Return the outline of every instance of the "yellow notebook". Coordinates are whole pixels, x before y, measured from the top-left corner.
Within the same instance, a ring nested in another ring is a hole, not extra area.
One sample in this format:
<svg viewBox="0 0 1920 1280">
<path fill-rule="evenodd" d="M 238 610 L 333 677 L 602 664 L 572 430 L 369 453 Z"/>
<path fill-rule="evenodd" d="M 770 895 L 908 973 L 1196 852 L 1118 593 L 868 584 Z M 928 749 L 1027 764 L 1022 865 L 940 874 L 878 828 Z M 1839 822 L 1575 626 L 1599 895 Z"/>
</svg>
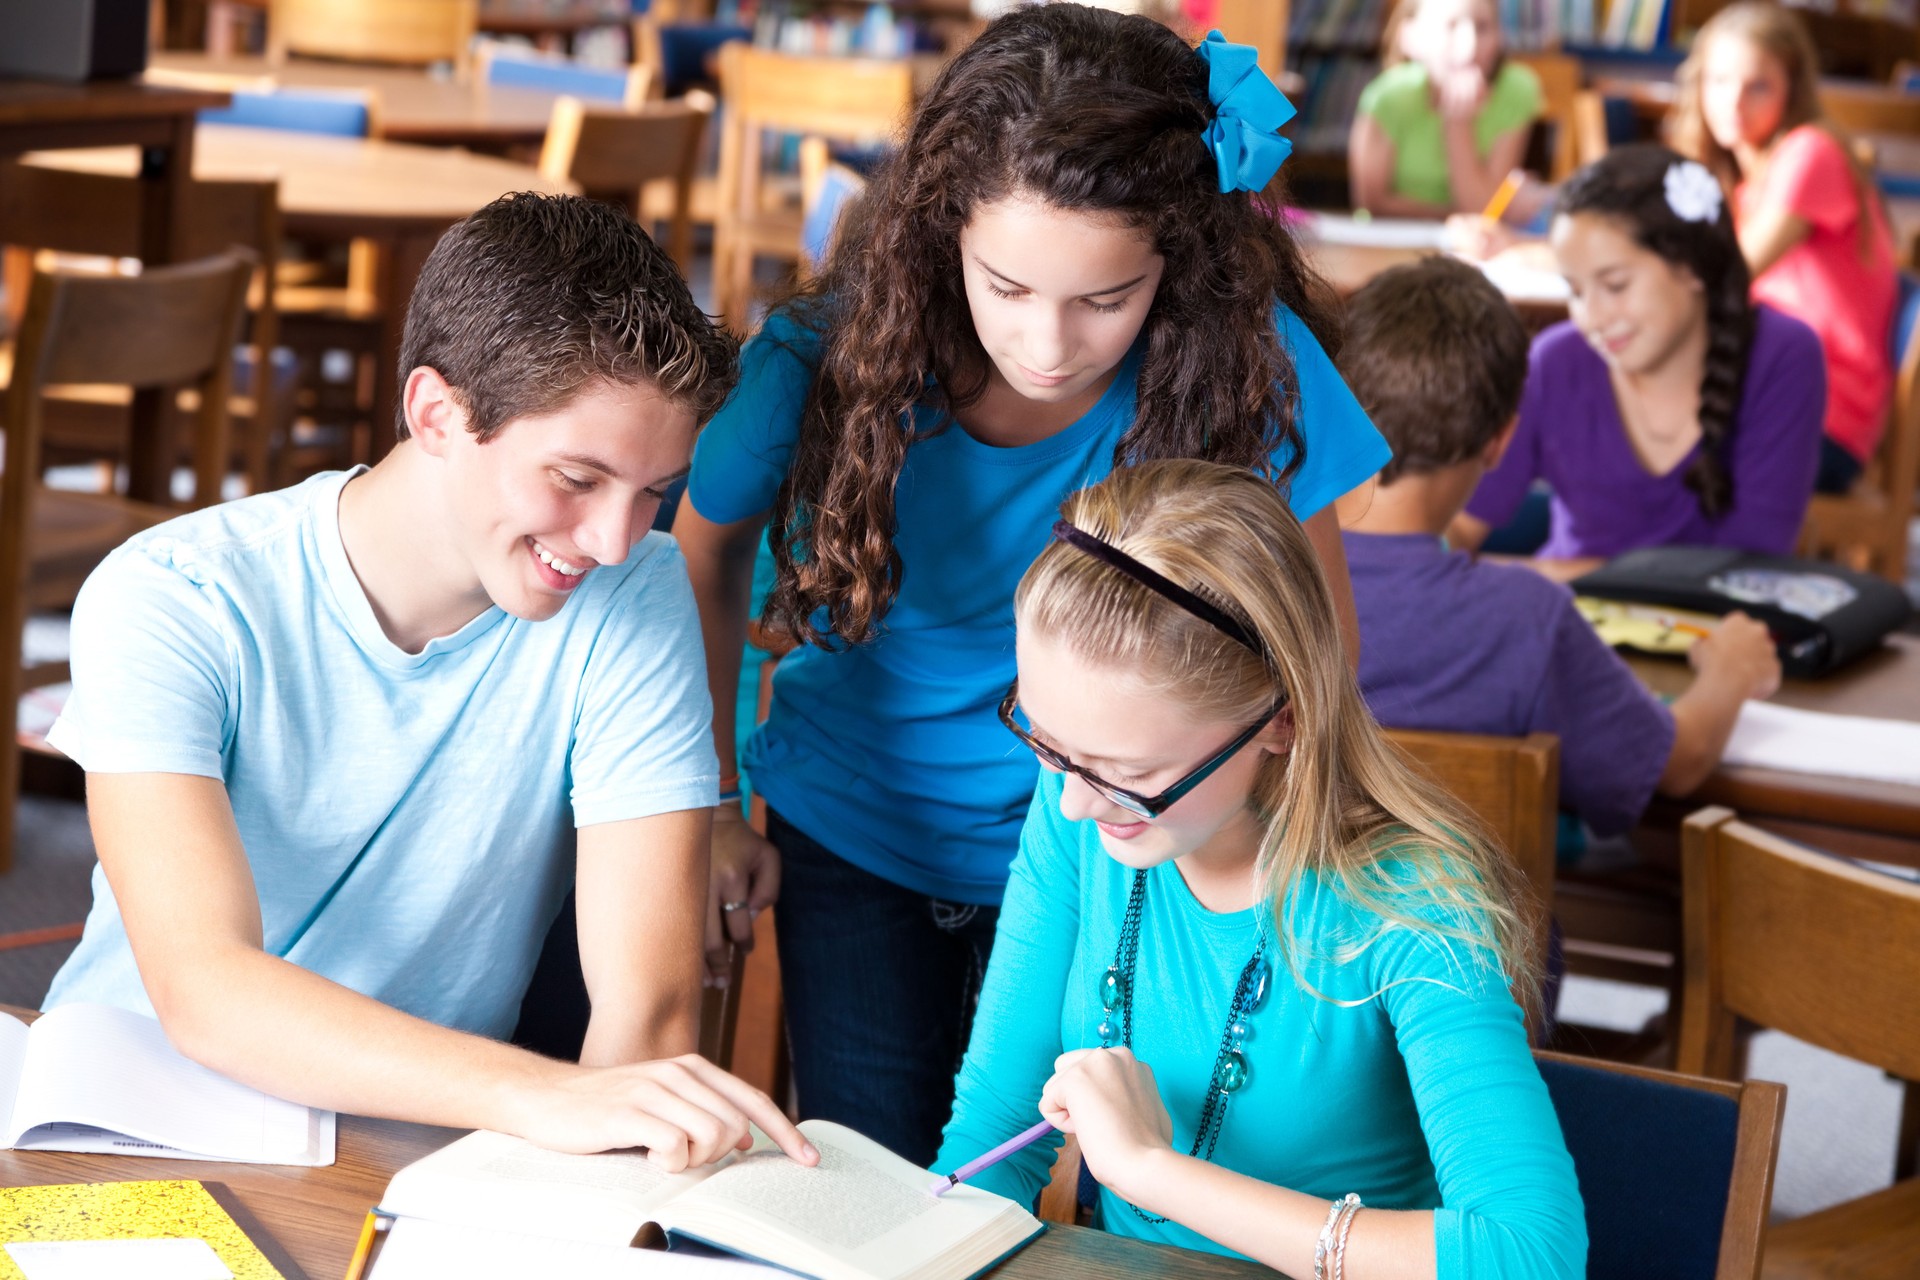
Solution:
<svg viewBox="0 0 1920 1280">
<path fill-rule="evenodd" d="M 0 1242 L 178 1238 L 203 1238 L 238 1280 L 306 1280 L 302 1272 L 222 1184 L 193 1181 L 140 1181 L 0 1188 Z M 22 1273 L 0 1247 L 0 1280 L 22 1280 Z"/>
</svg>

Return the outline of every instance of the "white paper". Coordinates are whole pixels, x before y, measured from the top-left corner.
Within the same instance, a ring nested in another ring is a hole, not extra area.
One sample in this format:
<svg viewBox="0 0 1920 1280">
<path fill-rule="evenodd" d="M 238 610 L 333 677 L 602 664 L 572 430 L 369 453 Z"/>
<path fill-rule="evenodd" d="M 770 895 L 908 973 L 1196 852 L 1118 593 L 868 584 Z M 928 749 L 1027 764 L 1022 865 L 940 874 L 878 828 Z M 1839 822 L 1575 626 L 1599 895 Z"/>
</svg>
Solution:
<svg viewBox="0 0 1920 1280">
<path fill-rule="evenodd" d="M 1507 258 L 1497 257 L 1478 265 L 1485 276 L 1510 300 L 1527 302 L 1568 303 L 1571 299 L 1571 289 L 1563 275 Z"/>
<path fill-rule="evenodd" d="M 1449 247 L 1445 223 L 1437 220 L 1386 218 L 1359 219 L 1347 216 L 1317 213 L 1306 215 L 1298 224 L 1311 240 L 1330 245 L 1380 248 L 1442 251 Z"/>
<path fill-rule="evenodd" d="M 501 1231 L 462 1227 L 421 1219 L 402 1219 L 394 1223 L 378 1253 L 370 1280 L 438 1280 L 456 1276 L 464 1280 L 524 1280 L 529 1276 L 565 1276 L 569 1280 L 627 1280 L 634 1277 L 668 1277 L 683 1280 L 746 1280 L 788 1276 L 778 1268 L 732 1259 L 717 1259 L 599 1244 L 575 1242 Z"/>
<path fill-rule="evenodd" d="M 262 1163 L 302 1164 L 333 1163 L 334 1116 L 263 1094 L 197 1064 L 175 1050 L 154 1018 L 103 1005 L 73 1004 L 50 1011 L 33 1024 L 30 1049 L 3 1139 L 18 1149 L 72 1150 Z"/>
<path fill-rule="evenodd" d="M 1725 764 L 1906 785 L 1920 786 L 1920 723 L 1838 715 L 1803 710 L 1750 700 L 1743 706 L 1723 756 Z"/>
<path fill-rule="evenodd" d="M 7 1243 L 4 1249 L 27 1280 L 126 1280 L 135 1276 L 143 1280 L 233 1280 L 231 1271 L 204 1240 L 197 1238 L 171 1238 Z"/>
</svg>

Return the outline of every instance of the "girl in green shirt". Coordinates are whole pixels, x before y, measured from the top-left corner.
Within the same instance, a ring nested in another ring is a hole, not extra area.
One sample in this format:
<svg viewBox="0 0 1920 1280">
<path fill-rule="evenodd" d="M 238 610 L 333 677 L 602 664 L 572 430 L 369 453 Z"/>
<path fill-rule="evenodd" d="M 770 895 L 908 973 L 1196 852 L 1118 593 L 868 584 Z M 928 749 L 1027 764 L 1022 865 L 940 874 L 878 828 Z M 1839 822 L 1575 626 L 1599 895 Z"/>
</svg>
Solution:
<svg viewBox="0 0 1920 1280">
<path fill-rule="evenodd" d="M 1542 97 L 1539 79 L 1525 66 L 1504 59 L 1495 0 L 1400 0 L 1384 36 L 1386 69 L 1362 92 L 1348 146 L 1353 205 L 1379 215 L 1438 218 L 1454 212 L 1480 212 L 1523 159 L 1532 121 L 1541 113 Z"/>
</svg>

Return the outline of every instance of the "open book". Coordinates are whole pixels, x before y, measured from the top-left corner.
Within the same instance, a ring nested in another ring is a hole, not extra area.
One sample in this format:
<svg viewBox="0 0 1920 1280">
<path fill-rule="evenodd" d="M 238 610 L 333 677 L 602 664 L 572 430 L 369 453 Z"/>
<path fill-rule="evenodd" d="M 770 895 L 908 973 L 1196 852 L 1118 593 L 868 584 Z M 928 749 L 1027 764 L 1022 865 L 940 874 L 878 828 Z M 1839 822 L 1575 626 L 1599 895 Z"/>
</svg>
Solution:
<svg viewBox="0 0 1920 1280">
<path fill-rule="evenodd" d="M 938 1198 L 929 1191 L 936 1178 L 849 1129 L 824 1121 L 808 1121 L 800 1127 L 821 1153 L 820 1165 L 808 1169 L 787 1158 L 761 1134 L 752 1149 L 699 1170 L 667 1175 L 636 1151 L 573 1156 L 547 1151 L 519 1139 L 485 1131 L 471 1134 L 399 1171 L 378 1210 L 397 1219 L 391 1233 L 397 1242 L 413 1221 L 482 1231 L 505 1228 L 581 1244 L 703 1246 L 826 1280 L 965 1280 L 995 1264 L 1045 1230 L 1037 1219 L 1009 1199 L 963 1185 Z M 389 1274 L 382 1252 L 373 1280 L 405 1280 Z"/>
<path fill-rule="evenodd" d="M 32 1026 L 0 1013 L 0 1148 L 68 1151 L 307 1166 L 332 1165 L 335 1157 L 335 1116 L 262 1094 L 187 1059 L 173 1048 L 155 1018 L 101 1004 L 63 1005 L 41 1016 Z"/>
</svg>

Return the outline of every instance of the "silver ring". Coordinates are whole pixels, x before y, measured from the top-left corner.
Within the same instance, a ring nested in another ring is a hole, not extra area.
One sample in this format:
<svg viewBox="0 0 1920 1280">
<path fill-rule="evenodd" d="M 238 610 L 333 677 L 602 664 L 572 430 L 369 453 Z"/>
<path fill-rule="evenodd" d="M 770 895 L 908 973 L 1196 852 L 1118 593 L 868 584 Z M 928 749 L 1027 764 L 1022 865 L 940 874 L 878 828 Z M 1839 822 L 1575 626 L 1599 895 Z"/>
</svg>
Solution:
<svg viewBox="0 0 1920 1280">
<path fill-rule="evenodd" d="M 723 913 L 730 913 L 747 909 L 749 903 L 744 901 L 725 902 L 721 906 Z"/>
</svg>

